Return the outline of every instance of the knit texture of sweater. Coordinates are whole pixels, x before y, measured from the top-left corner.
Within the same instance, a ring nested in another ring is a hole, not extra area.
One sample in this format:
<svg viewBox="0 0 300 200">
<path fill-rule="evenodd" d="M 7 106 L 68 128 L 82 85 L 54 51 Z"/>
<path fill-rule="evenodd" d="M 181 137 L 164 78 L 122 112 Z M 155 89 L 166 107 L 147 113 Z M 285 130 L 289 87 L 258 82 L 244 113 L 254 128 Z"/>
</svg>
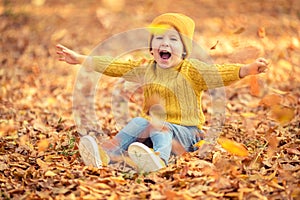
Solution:
<svg viewBox="0 0 300 200">
<path fill-rule="evenodd" d="M 154 104 L 159 104 L 165 113 L 161 120 L 185 126 L 196 126 L 200 128 L 204 125 L 205 119 L 201 103 L 201 98 L 203 91 L 228 85 L 240 79 L 239 72 L 241 65 L 239 64 L 230 64 L 218 65 L 214 64 L 210 65 L 202 62 L 196 59 L 183 60 L 178 66 L 166 69 L 158 67 L 154 60 L 147 60 L 143 59 L 139 61 L 127 61 L 115 59 L 107 56 L 93 56 L 91 62 L 92 66 L 94 70 L 108 76 L 117 77 L 121 77 L 128 81 L 140 83 L 143 89 L 144 99 L 142 117 L 149 119 L 149 111 Z"/>
</svg>

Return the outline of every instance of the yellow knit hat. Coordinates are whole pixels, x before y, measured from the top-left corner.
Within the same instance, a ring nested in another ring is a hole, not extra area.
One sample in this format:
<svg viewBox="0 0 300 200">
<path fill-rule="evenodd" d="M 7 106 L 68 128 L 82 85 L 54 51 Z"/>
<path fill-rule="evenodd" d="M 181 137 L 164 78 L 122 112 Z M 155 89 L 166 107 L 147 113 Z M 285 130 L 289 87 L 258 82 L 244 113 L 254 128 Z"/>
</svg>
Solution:
<svg viewBox="0 0 300 200">
<path fill-rule="evenodd" d="M 169 25 L 175 28 L 181 35 L 181 39 L 184 45 L 186 53 L 186 57 L 187 57 L 191 54 L 192 48 L 192 44 L 195 26 L 195 24 L 193 20 L 189 17 L 185 15 L 178 13 L 166 13 L 161 15 L 160 15 L 154 19 L 150 25 L 150 29 L 152 27 L 156 27 L 160 25 Z M 151 42 L 153 38 L 153 32 L 150 37 L 150 52 L 152 48 L 151 46 Z"/>
</svg>

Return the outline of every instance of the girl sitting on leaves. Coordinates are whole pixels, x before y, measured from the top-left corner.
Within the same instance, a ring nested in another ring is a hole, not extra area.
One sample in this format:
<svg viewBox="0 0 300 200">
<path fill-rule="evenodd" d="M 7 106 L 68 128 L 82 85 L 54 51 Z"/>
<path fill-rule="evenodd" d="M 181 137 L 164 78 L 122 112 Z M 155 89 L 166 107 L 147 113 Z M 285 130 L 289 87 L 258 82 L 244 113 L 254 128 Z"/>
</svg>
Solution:
<svg viewBox="0 0 300 200">
<path fill-rule="evenodd" d="M 195 25 L 193 20 L 187 16 L 177 13 L 165 13 L 155 18 L 149 27 L 160 27 L 161 31 L 150 31 L 150 35 L 149 50 L 153 57 L 151 60 L 129 61 L 117 59 L 106 56 L 87 56 L 79 54 L 61 45 L 57 45 L 57 52 L 60 61 L 64 61 L 70 64 L 82 64 L 86 59 L 90 63 L 89 67 L 98 72 L 113 77 L 121 77 L 128 81 L 139 82 L 143 87 L 144 103 L 142 115 L 131 120 L 113 139 L 106 141 L 99 146 L 94 138 L 88 135 L 81 137 L 79 145 L 79 152 L 85 164 L 100 168 L 102 165 L 106 165 L 102 156 L 100 156 L 99 150 L 106 152 L 108 157 L 116 156 L 128 151 L 129 156 L 141 171 L 147 172 L 156 171 L 166 166 L 172 151 L 172 143 L 175 141 L 181 145 L 188 153 L 196 150 L 194 145 L 202 139 L 202 127 L 205 121 L 204 115 L 201 106 L 201 96 L 204 91 L 209 89 L 228 85 L 249 75 L 255 75 L 263 72 L 267 69 L 268 63 L 264 58 L 259 58 L 251 64 L 228 64 L 211 66 L 196 59 L 190 59 Z M 138 141 L 140 137 L 144 136 L 146 131 L 153 145 L 153 150 L 146 145 Z M 156 126 L 151 122 L 155 119 L 163 123 L 160 127 Z M 214 77 L 222 77 L 222 81 L 214 81 Z M 156 99 L 154 104 L 152 98 Z M 206 83 L 209 79 L 209 85 Z"/>
</svg>

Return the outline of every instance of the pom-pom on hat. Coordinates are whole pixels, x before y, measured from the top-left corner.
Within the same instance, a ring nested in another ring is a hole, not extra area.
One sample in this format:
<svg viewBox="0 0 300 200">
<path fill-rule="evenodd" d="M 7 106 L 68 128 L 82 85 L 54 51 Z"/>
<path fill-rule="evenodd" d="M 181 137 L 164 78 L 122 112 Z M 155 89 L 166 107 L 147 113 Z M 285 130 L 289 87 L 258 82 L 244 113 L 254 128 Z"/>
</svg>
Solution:
<svg viewBox="0 0 300 200">
<path fill-rule="evenodd" d="M 150 40 L 150 52 L 152 49 L 151 42 L 153 38 L 153 34 L 157 34 L 161 29 L 166 28 L 164 29 L 169 28 L 168 26 L 174 27 L 181 35 L 181 39 L 183 43 L 185 49 L 186 55 L 183 57 L 187 57 L 191 54 L 192 48 L 192 44 L 195 26 L 194 20 L 185 15 L 178 13 L 166 13 L 161 15 L 160 15 L 153 20 L 149 27 L 151 33 Z"/>
</svg>

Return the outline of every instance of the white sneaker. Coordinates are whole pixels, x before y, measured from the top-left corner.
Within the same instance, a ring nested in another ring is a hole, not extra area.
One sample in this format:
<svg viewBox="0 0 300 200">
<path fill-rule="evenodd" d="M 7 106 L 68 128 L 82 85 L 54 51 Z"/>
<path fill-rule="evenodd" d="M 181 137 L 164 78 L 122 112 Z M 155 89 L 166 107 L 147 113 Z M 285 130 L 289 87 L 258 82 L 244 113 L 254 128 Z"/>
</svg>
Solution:
<svg viewBox="0 0 300 200">
<path fill-rule="evenodd" d="M 101 161 L 97 143 L 95 139 L 91 136 L 87 135 L 82 137 L 81 136 L 79 143 L 79 152 L 85 165 L 88 166 L 93 166 L 97 168 L 101 168 L 102 166 L 102 161 Z"/>
<path fill-rule="evenodd" d="M 132 160 L 137 166 L 139 171 L 147 172 L 151 172 L 156 171 L 160 169 L 165 167 L 165 163 L 164 162 L 159 156 L 155 154 L 155 152 L 145 145 L 136 141 L 129 146 L 128 151 L 129 156 Z"/>
</svg>

